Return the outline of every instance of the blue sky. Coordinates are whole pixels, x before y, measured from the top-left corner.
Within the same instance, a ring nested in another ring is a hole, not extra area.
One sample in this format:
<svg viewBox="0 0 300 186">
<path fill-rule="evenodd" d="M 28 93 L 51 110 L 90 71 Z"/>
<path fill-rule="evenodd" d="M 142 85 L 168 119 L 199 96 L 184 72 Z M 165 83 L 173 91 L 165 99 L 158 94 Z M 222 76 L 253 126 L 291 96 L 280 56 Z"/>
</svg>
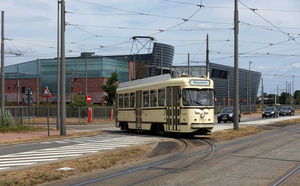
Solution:
<svg viewBox="0 0 300 186">
<path fill-rule="evenodd" d="M 79 56 L 81 52 L 94 52 L 98 55 L 109 55 L 128 54 L 137 50 L 132 48 L 132 36 L 152 36 L 159 42 L 173 45 L 175 49 L 174 65 L 187 65 L 188 52 L 193 65 L 202 65 L 205 60 L 205 41 L 207 33 L 209 37 L 210 62 L 232 66 L 234 62 L 233 54 L 234 50 L 233 14 L 234 0 L 154 0 L 150 1 L 142 0 L 115 0 L 111 1 L 95 0 L 66 0 L 66 57 Z M 251 70 L 261 71 L 264 79 L 265 93 L 275 93 L 276 83 L 281 91 L 286 88 L 286 82 L 291 83 L 294 75 L 294 90 L 300 90 L 300 0 L 242 0 L 238 2 L 239 10 L 239 68 L 249 69 L 249 61 L 252 61 Z M 4 11 L 5 32 L 5 66 L 37 59 L 56 57 L 57 46 L 56 42 L 57 36 L 57 1 L 33 0 L 0 0 L 1 11 Z M 18 57 L 14 53 L 23 54 Z"/>
</svg>

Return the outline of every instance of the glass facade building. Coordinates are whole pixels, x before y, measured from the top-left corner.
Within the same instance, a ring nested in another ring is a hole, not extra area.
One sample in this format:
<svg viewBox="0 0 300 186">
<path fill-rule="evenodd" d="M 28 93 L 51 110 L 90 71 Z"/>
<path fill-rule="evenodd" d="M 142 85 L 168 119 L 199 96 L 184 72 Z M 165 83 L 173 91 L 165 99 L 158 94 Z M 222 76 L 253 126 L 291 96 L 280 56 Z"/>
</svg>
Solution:
<svg viewBox="0 0 300 186">
<path fill-rule="evenodd" d="M 111 73 L 115 71 L 118 73 L 120 83 L 123 82 L 129 81 L 129 72 L 128 61 L 127 56 L 91 56 L 85 57 L 83 54 L 81 57 L 75 57 L 65 58 L 66 80 L 66 93 L 69 93 L 69 89 L 70 85 L 69 79 L 74 78 L 85 78 L 85 74 L 86 62 L 87 60 L 87 78 L 96 77 L 111 77 Z M 4 67 L 5 75 L 5 79 L 17 79 L 18 73 L 17 69 L 19 66 L 19 79 L 37 79 L 37 74 L 40 79 L 40 87 L 48 86 L 52 93 L 57 94 L 57 58 L 51 59 L 40 59 L 22 63 Z M 41 93 L 44 91 L 40 89 Z"/>
</svg>

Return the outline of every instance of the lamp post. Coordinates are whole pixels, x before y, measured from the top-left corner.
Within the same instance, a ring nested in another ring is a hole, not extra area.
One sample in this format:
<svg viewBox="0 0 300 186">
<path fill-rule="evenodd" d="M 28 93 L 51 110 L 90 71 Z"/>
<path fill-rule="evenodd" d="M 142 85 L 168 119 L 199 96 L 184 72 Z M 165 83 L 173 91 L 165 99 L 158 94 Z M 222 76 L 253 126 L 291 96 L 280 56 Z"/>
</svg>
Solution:
<svg viewBox="0 0 300 186">
<path fill-rule="evenodd" d="M 251 115 L 251 77 L 250 64 L 253 62 L 249 61 L 249 96 L 250 94 L 249 99 L 250 104 L 249 109 L 249 115 Z"/>
</svg>

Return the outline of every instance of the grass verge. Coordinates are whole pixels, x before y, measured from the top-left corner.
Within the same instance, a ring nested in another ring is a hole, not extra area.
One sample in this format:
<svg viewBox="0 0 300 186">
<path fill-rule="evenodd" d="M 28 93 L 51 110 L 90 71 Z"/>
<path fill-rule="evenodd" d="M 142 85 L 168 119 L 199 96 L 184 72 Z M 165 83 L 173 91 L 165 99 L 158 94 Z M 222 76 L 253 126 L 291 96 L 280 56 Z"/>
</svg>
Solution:
<svg viewBox="0 0 300 186">
<path fill-rule="evenodd" d="M 79 174 L 90 171 L 96 170 L 106 169 L 118 165 L 140 160 L 145 158 L 145 154 L 152 148 L 148 145 L 132 147 L 129 148 L 106 153 L 78 159 L 49 164 L 41 166 L 30 168 L 23 170 L 13 172 L 9 172 L 0 174 L 0 185 L 3 186 L 28 185 L 35 185 L 47 182 L 58 180 Z M 57 170 L 64 167 L 68 167 L 73 170 Z"/>
</svg>

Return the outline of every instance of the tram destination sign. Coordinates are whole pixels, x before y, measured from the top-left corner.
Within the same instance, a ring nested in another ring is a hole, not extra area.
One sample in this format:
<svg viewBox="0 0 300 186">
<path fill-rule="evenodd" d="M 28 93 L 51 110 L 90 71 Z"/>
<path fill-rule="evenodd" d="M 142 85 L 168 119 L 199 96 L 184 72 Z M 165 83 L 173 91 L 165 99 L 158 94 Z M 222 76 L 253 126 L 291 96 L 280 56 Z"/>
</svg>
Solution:
<svg viewBox="0 0 300 186">
<path fill-rule="evenodd" d="M 192 86 L 209 86 L 210 85 L 210 81 L 208 80 L 198 80 L 192 79 L 190 83 Z"/>
</svg>

